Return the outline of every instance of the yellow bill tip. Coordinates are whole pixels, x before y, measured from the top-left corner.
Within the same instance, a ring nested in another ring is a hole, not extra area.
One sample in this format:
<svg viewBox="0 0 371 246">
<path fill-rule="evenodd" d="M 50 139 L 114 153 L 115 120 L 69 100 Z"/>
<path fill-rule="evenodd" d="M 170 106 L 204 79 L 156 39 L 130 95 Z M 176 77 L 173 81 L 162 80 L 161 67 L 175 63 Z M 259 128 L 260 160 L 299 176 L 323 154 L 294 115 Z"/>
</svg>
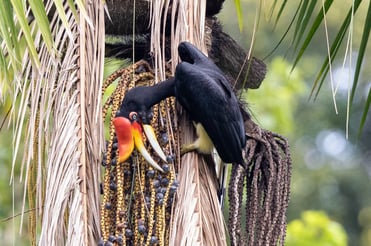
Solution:
<svg viewBox="0 0 371 246">
<path fill-rule="evenodd" d="M 139 126 L 133 125 L 133 132 L 134 142 L 135 146 L 140 153 L 145 159 L 148 163 L 156 169 L 162 172 L 164 172 L 162 168 L 159 165 L 151 156 L 145 147 L 142 138 L 141 131 L 139 130 Z"/>
<path fill-rule="evenodd" d="M 167 160 L 166 156 L 163 151 L 156 137 L 153 127 L 150 125 L 144 124 L 143 127 L 144 133 L 145 131 L 146 136 L 150 143 L 152 147 L 161 159 L 165 162 L 167 162 Z"/>
</svg>

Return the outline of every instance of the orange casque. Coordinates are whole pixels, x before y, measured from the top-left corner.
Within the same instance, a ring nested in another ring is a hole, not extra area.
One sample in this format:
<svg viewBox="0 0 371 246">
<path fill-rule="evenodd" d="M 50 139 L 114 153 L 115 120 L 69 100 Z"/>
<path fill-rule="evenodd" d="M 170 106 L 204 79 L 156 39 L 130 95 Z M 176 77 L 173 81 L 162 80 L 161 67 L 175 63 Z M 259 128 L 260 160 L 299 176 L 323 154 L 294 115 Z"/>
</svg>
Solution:
<svg viewBox="0 0 371 246">
<path fill-rule="evenodd" d="M 116 117 L 118 118 L 114 118 L 113 122 L 115 129 L 118 143 L 119 159 L 118 158 L 119 163 L 125 162 L 130 156 L 134 149 L 134 138 L 132 128 L 134 128 L 131 123 L 129 119 L 122 117 Z M 137 124 L 139 127 L 140 128 L 140 124 Z"/>
<path fill-rule="evenodd" d="M 119 157 L 118 160 L 119 163 L 125 162 L 130 156 L 134 149 L 134 146 L 138 150 L 147 161 L 150 164 L 156 169 L 162 172 L 164 171 L 151 156 L 145 147 L 142 139 L 143 133 L 143 129 L 141 124 L 136 121 L 131 121 L 124 117 L 116 117 L 113 121 L 116 133 L 118 144 Z M 162 159 L 166 161 L 166 158 L 162 151 Z M 153 128 L 149 134 L 154 135 Z"/>
</svg>

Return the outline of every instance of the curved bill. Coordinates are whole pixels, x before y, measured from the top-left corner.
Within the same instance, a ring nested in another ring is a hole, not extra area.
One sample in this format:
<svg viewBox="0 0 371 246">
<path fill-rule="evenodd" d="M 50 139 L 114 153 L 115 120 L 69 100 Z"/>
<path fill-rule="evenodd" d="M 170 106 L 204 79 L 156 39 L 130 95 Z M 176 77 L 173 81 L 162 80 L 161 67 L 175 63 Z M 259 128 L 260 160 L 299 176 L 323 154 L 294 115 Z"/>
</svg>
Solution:
<svg viewBox="0 0 371 246">
<path fill-rule="evenodd" d="M 155 151 L 164 162 L 167 162 L 166 157 L 166 156 L 162 150 L 157 140 L 156 136 L 154 132 L 154 130 L 151 125 L 145 124 L 143 124 L 143 129 L 145 133 L 147 138 L 149 141 L 151 145 Z"/>
<path fill-rule="evenodd" d="M 163 172 L 163 170 L 151 156 L 147 150 L 146 149 L 143 142 L 142 137 L 141 131 L 141 127 L 137 122 L 133 122 L 132 125 L 132 129 L 134 141 L 135 146 L 137 149 L 146 160 L 149 164 L 150 164 L 156 169 L 162 172 Z"/>
</svg>

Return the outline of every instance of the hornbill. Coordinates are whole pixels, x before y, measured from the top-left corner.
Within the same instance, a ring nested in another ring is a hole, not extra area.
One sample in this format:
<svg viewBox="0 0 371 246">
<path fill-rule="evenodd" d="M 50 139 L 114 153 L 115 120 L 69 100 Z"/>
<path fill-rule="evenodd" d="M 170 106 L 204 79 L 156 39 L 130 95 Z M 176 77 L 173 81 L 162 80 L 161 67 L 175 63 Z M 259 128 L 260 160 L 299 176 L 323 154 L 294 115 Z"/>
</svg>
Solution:
<svg viewBox="0 0 371 246">
<path fill-rule="evenodd" d="M 178 101 L 188 113 L 196 126 L 196 132 L 198 137 L 194 143 L 182 147 L 181 152 L 184 153 L 195 150 L 204 154 L 211 154 L 214 146 L 224 163 L 237 163 L 243 165 L 242 150 L 246 140 L 243 120 L 238 101 L 229 83 L 220 69 L 196 47 L 187 42 L 181 42 L 178 47 L 179 55 L 182 61 L 176 68 L 175 77 L 151 86 L 142 86 L 133 88 L 127 92 L 114 121 L 115 128 L 119 146 L 119 161 L 125 161 L 130 155 L 135 145 L 149 163 L 157 169 L 162 170 L 146 151 L 141 140 L 141 123 L 151 144 L 162 159 L 166 159 L 157 142 L 151 137 L 153 130 L 149 125 L 152 114 L 151 107 L 166 98 L 174 95 Z"/>
<path fill-rule="evenodd" d="M 176 68 L 175 77 L 175 97 L 188 113 L 195 124 L 198 138 L 195 142 L 182 148 L 183 153 L 194 150 L 206 154 L 210 154 L 214 146 L 223 162 L 228 163 L 237 163 L 243 165 L 242 150 L 246 141 L 243 118 L 240 109 L 239 103 L 228 81 L 221 70 L 207 57 L 193 45 L 187 42 L 182 42 L 178 48 L 179 55 L 182 61 Z"/>
</svg>

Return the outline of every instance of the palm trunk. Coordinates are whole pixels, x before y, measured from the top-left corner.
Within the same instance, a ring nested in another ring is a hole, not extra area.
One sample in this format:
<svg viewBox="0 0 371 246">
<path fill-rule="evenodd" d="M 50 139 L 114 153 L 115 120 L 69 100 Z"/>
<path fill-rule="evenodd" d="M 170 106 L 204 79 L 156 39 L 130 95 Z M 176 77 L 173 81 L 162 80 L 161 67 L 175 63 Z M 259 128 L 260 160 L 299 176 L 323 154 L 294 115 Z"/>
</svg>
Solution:
<svg viewBox="0 0 371 246">
<path fill-rule="evenodd" d="M 218 196 L 218 181 L 216 176 L 214 162 L 210 163 L 200 155 L 195 152 L 191 152 L 182 157 L 178 172 L 179 182 L 179 186 L 176 197 L 170 239 L 170 245 L 227 245 L 225 227 L 225 223 Z M 194 141 L 196 137 L 193 126 L 184 112 L 180 117 L 180 124 L 182 144 L 188 144 Z"/>
</svg>

